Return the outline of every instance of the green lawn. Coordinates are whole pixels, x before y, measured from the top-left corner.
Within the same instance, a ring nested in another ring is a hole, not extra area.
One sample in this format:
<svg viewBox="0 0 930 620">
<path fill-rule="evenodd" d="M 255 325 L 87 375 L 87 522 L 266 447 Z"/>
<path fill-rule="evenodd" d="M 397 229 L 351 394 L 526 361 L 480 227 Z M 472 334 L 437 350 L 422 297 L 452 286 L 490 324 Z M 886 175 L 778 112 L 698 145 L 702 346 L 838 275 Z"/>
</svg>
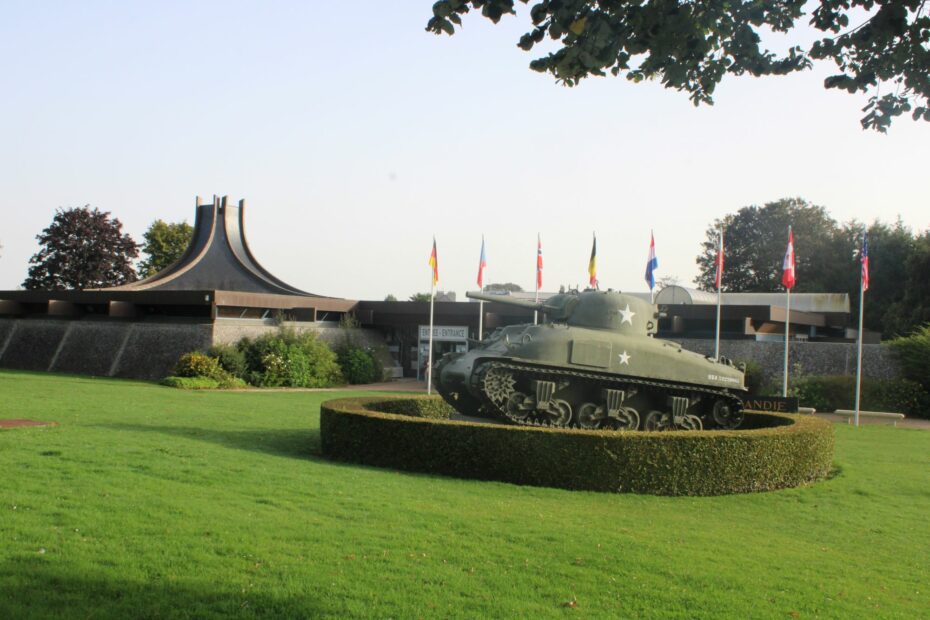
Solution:
<svg viewBox="0 0 930 620">
<path fill-rule="evenodd" d="M 576 492 L 431 477 L 329 462 L 319 457 L 319 403 L 343 393 L 183 392 L 146 383 L 0 371 L 0 417 L 57 420 L 59 427 L 0 430 L 0 618 L 229 617 L 603 617 L 916 618 L 930 615 L 930 432 L 882 427 L 837 427 L 836 477 L 811 487 L 763 494 L 710 498 L 673 498 Z"/>
</svg>

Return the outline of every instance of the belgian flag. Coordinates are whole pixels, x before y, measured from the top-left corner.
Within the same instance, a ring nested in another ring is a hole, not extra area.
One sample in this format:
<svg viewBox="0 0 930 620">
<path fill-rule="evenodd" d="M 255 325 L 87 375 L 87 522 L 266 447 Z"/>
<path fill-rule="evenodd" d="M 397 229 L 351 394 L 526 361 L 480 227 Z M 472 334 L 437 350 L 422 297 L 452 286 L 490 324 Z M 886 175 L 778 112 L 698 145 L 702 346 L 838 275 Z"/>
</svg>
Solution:
<svg viewBox="0 0 930 620">
<path fill-rule="evenodd" d="M 438 265 L 437 252 L 436 241 L 434 237 L 432 249 L 429 260 L 429 264 L 432 270 L 432 283 L 434 287 L 437 284 L 439 279 L 438 270 Z"/>
<path fill-rule="evenodd" d="M 596 287 L 598 282 L 597 278 L 596 257 L 596 234 L 593 239 L 592 249 L 588 267 L 589 279 L 589 285 L 592 287 Z"/>
</svg>

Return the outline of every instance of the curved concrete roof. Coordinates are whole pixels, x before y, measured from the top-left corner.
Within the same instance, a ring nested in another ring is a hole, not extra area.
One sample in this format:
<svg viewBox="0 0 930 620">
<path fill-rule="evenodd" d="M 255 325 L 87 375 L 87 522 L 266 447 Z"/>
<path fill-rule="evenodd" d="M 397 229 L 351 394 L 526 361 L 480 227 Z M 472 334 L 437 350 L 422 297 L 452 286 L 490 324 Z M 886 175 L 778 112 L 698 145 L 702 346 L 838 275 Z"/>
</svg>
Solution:
<svg viewBox="0 0 930 620">
<path fill-rule="evenodd" d="M 165 291 L 218 290 L 252 293 L 323 297 L 296 288 L 280 280 L 260 265 L 251 252 L 245 237 L 244 224 L 245 203 L 241 199 L 236 206 L 227 202 L 227 197 L 214 197 L 212 204 L 202 205 L 197 197 L 195 223 L 191 242 L 179 260 L 154 275 L 139 281 L 105 290 L 148 291 Z"/>
</svg>

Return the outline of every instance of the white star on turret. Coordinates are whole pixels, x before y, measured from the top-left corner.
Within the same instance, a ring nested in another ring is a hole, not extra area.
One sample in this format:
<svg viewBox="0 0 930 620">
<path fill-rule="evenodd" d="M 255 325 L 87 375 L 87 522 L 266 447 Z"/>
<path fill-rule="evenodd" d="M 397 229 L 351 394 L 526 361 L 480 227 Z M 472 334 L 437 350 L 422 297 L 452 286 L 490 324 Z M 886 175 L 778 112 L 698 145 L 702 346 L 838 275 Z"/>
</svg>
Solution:
<svg viewBox="0 0 930 620">
<path fill-rule="evenodd" d="M 622 316 L 621 320 L 621 324 L 626 322 L 632 325 L 632 318 L 636 313 L 630 310 L 629 303 L 624 310 L 618 310 L 618 313 Z"/>
<path fill-rule="evenodd" d="M 619 354 L 619 358 L 620 364 L 624 364 L 629 365 L 629 363 L 631 356 L 627 354 L 627 353 L 624 349 L 623 353 Z"/>
</svg>

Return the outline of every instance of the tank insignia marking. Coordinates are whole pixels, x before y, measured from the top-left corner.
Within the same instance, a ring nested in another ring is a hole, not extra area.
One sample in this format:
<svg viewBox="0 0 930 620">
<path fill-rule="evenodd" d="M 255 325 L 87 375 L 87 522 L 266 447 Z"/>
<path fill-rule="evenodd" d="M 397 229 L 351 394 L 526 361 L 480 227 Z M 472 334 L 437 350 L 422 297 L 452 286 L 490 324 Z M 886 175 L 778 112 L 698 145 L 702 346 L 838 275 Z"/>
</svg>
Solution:
<svg viewBox="0 0 930 620">
<path fill-rule="evenodd" d="M 632 318 L 636 313 L 630 310 L 629 304 L 627 304 L 625 309 L 618 309 L 617 311 L 621 316 L 621 324 L 626 323 L 632 324 Z"/>
<path fill-rule="evenodd" d="M 631 356 L 627 354 L 627 353 L 624 349 L 623 353 L 619 354 L 619 363 L 629 365 L 629 362 L 631 358 Z"/>
</svg>

